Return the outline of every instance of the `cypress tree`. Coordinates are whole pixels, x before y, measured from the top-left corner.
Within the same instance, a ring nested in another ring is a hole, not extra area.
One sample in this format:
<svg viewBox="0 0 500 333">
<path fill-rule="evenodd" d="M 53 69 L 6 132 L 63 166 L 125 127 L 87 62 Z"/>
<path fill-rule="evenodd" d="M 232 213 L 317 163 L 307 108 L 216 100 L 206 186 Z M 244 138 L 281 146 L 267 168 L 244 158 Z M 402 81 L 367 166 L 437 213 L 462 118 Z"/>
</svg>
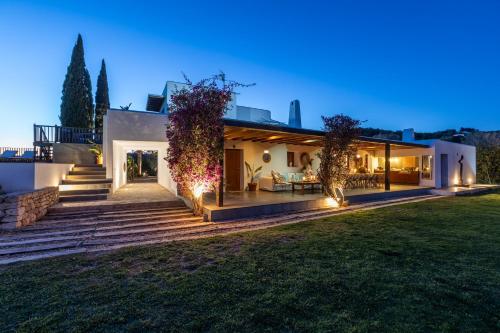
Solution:
<svg viewBox="0 0 500 333">
<path fill-rule="evenodd" d="M 93 128 L 93 101 L 90 77 L 89 73 L 85 66 L 83 42 L 81 35 L 79 34 L 75 45 L 72 52 L 71 61 L 68 67 L 63 86 L 61 107 L 60 114 L 60 120 L 62 126 L 72 127 Z"/>
<path fill-rule="evenodd" d="M 97 87 L 95 99 L 95 128 L 102 130 L 103 124 L 103 117 L 107 112 L 110 106 L 109 97 L 108 84 L 107 80 L 106 65 L 103 58 L 101 65 L 100 73 L 99 73 L 97 81 Z"/>
</svg>

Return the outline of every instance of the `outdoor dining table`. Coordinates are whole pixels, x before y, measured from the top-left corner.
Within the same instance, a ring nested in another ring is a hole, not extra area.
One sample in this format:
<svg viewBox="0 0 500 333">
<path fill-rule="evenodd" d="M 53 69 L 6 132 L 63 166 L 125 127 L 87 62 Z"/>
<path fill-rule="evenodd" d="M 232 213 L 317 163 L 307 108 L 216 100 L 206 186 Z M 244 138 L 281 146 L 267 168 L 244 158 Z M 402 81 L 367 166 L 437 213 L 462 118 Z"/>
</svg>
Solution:
<svg viewBox="0 0 500 333">
<path fill-rule="evenodd" d="M 311 193 L 314 193 L 315 187 L 315 185 L 319 185 L 319 189 L 321 190 L 321 183 L 318 181 L 293 181 L 292 183 L 291 181 L 292 187 L 292 192 L 295 192 L 295 186 L 297 186 L 301 188 L 301 194 L 304 194 L 305 192 L 305 187 L 306 185 L 310 185 Z"/>
</svg>

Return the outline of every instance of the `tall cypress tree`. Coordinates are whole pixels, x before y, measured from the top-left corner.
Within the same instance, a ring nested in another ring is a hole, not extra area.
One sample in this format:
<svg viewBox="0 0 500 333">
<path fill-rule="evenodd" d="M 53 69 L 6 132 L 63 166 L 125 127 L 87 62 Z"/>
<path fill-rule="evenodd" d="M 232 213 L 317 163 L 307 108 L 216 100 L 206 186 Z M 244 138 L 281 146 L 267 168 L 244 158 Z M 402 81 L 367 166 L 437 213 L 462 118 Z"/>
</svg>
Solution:
<svg viewBox="0 0 500 333">
<path fill-rule="evenodd" d="M 104 59 L 102 61 L 100 72 L 98 76 L 97 83 L 97 89 L 95 99 L 95 129 L 102 129 L 103 125 L 103 117 L 107 112 L 110 106 L 109 97 L 108 84 L 107 80 L 106 65 Z"/>
<path fill-rule="evenodd" d="M 61 126 L 73 127 L 93 128 L 93 100 L 90 76 L 88 71 L 85 65 L 83 43 L 81 35 L 79 34 L 75 45 L 72 52 L 71 61 L 67 69 L 65 80 L 63 85 L 60 115 Z"/>
</svg>

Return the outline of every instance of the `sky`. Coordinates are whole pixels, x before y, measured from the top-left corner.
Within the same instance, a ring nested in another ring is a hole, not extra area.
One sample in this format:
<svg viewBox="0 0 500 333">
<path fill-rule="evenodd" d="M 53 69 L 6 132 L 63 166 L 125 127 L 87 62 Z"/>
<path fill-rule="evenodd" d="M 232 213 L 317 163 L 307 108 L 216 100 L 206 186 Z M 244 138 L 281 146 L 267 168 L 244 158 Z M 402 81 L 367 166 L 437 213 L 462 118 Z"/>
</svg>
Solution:
<svg viewBox="0 0 500 333">
<path fill-rule="evenodd" d="M 111 107 L 132 104 L 131 109 L 144 110 L 148 93 L 160 94 L 167 80 L 182 81 L 184 72 L 193 82 L 224 70 L 228 78 L 244 83 L 255 83 L 255 86 L 239 89 L 238 104 L 271 110 L 274 119 L 287 122 L 289 104 L 292 99 L 300 99 L 304 128 L 321 129 L 321 116 L 343 113 L 364 121 L 363 126 L 397 130 L 411 127 L 418 131 L 433 131 L 451 128 L 472 127 L 484 130 L 500 130 L 500 1 L 291 1 L 103 1 L 14 1 L 0 0 L 0 146 L 32 146 L 32 124 L 59 124 L 62 84 L 78 32 L 83 36 L 86 62 L 94 91 L 102 57 L 106 60 Z"/>
</svg>

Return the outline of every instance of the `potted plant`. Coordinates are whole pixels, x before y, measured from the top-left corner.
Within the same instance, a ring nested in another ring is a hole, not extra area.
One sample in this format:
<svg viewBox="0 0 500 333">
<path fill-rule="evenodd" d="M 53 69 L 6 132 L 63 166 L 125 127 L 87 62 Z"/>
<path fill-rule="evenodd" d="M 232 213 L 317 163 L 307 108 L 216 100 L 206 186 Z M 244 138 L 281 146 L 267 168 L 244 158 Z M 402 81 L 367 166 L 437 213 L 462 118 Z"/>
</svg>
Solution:
<svg viewBox="0 0 500 333">
<path fill-rule="evenodd" d="M 257 185 L 257 183 L 255 182 L 257 174 L 262 170 L 262 166 L 260 166 L 257 168 L 256 169 L 254 165 L 252 166 L 251 167 L 249 163 L 245 161 L 246 171 L 247 169 L 247 175 L 250 180 L 248 184 L 248 190 L 251 191 L 256 191 Z"/>
<path fill-rule="evenodd" d="M 96 163 L 102 165 L 103 163 L 103 159 L 102 146 L 98 144 L 91 142 L 91 147 L 89 150 L 89 152 L 93 153 L 95 155 Z"/>
</svg>

